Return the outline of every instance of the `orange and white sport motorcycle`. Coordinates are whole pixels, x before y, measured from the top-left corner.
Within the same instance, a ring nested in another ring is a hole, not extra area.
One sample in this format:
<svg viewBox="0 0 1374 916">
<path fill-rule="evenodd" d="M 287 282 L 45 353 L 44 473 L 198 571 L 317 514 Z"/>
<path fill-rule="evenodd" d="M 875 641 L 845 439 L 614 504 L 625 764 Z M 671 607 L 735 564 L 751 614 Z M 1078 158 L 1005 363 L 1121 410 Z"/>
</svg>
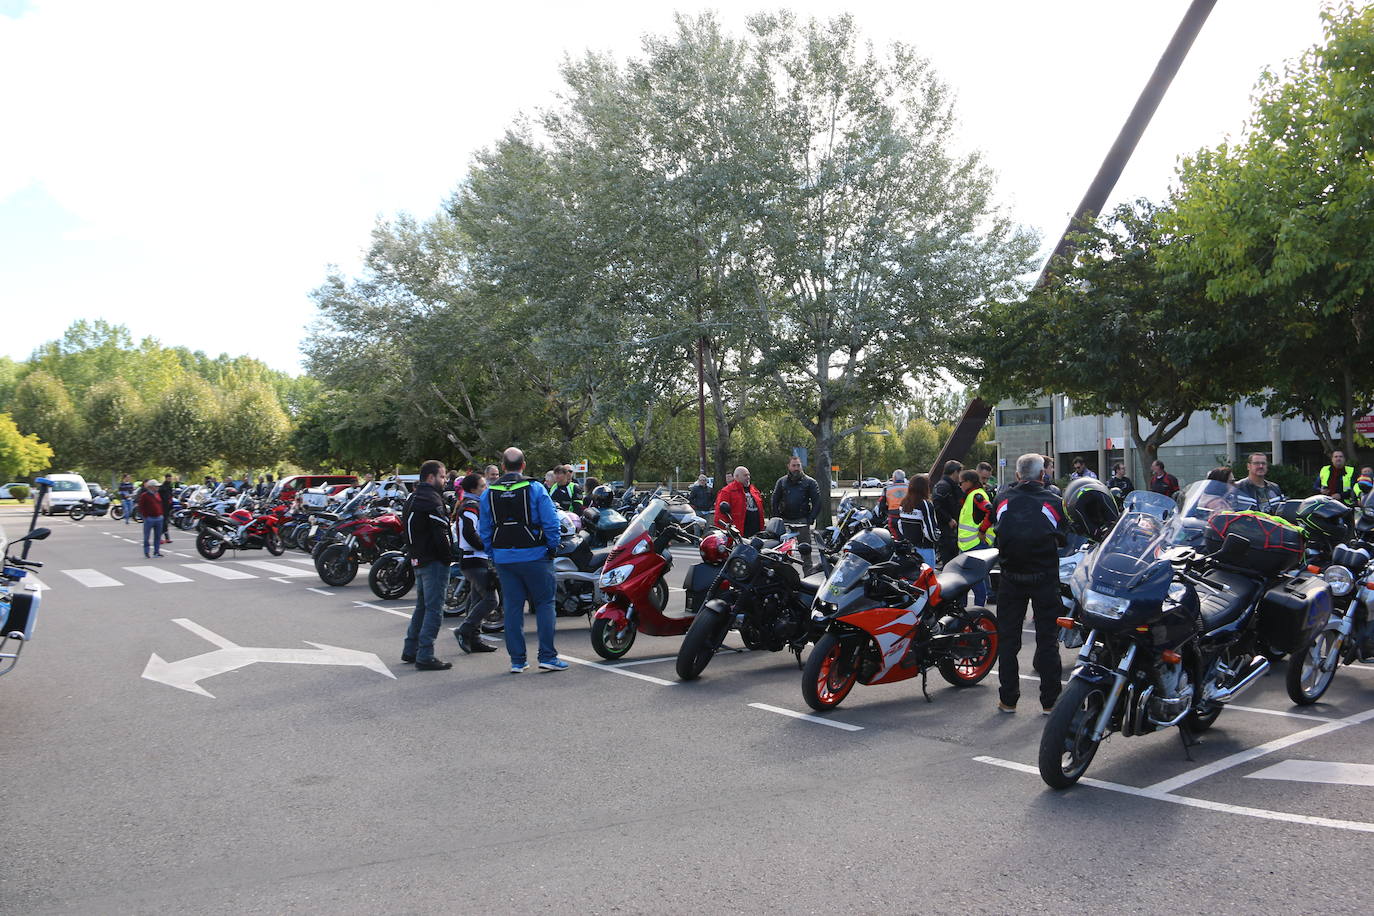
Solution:
<svg viewBox="0 0 1374 916">
<path fill-rule="evenodd" d="M 833 709 L 843 701 L 856 683 L 870 685 L 888 684 L 920 676 L 924 694 L 927 669 L 935 667 L 946 681 L 957 687 L 973 686 L 985 678 L 995 665 L 998 644 L 996 619 L 986 607 L 962 607 L 962 600 L 975 583 L 983 580 L 998 557 L 996 548 L 963 552 L 938 574 L 882 528 L 873 528 L 856 535 L 847 543 L 829 578 L 818 594 L 812 612 L 813 624 L 826 630 L 809 655 L 802 674 L 802 693 L 808 705 L 819 712 Z"/>
</svg>

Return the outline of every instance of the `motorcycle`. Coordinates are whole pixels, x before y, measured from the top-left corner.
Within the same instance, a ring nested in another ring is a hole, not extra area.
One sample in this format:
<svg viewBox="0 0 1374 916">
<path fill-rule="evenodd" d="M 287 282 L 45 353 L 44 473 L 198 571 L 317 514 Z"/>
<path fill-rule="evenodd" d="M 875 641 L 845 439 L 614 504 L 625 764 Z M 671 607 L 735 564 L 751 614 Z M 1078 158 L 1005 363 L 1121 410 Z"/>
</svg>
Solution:
<svg viewBox="0 0 1374 916">
<path fill-rule="evenodd" d="M 692 539 L 672 521 L 666 502 L 659 498 L 650 498 L 611 547 L 600 577 L 600 586 L 607 599 L 595 613 L 591 629 L 591 646 L 600 657 L 612 661 L 624 657 L 641 631 L 650 636 L 677 636 L 686 632 L 693 619 L 692 615 L 679 617 L 666 614 L 668 591 L 665 578 L 672 566 L 671 543 L 675 541 L 693 543 Z"/>
<path fill-rule="evenodd" d="M 249 509 L 237 509 L 226 515 L 212 514 L 199 509 L 199 532 L 196 539 L 196 549 L 201 556 L 208 560 L 215 560 L 221 557 L 227 549 L 239 550 L 266 549 L 272 556 L 281 556 L 286 551 L 279 532 L 281 515 L 275 511 L 255 516 Z"/>
<path fill-rule="evenodd" d="M 348 584 L 354 579 L 362 562 L 373 563 L 384 553 L 400 550 L 404 545 L 401 519 L 394 513 L 379 506 L 365 514 L 339 522 L 331 530 L 331 540 L 321 541 L 314 554 L 315 567 L 324 584 L 340 587 Z"/>
<path fill-rule="evenodd" d="M 1295 575 L 1304 547 L 1300 529 L 1274 517 L 1242 512 L 1240 494 L 1233 484 L 1208 479 L 1190 486 L 1180 509 L 1165 520 L 1140 510 L 1124 513 L 1100 546 L 1079 567 L 1071 580 L 1077 615 L 1059 618 L 1059 626 L 1086 630 L 1075 670 L 1047 720 L 1037 756 L 1041 778 L 1053 788 L 1068 788 L 1086 772 L 1102 740 L 1114 731 L 1130 737 L 1178 726 L 1187 745 L 1190 735 L 1211 728 L 1224 707 L 1269 670 L 1265 646 L 1292 652 L 1311 642 L 1331 615 L 1331 595 L 1325 581 L 1304 571 Z"/>
<path fill-rule="evenodd" d="M 37 491 L 29 532 L 5 546 L 8 551 L 22 544 L 22 552 L 17 556 L 6 553 L 3 567 L 0 571 L 0 676 L 14 670 L 25 645 L 32 639 L 41 599 L 41 592 L 23 587 L 28 570 L 43 567 L 41 562 L 27 559 L 32 542 L 44 540 L 51 534 L 50 529 L 34 527 L 51 484 L 49 479 L 40 477 L 35 480 Z M 8 651 L 10 641 L 18 644 L 12 652 Z"/>
<path fill-rule="evenodd" d="M 986 608 L 963 605 L 974 585 L 984 580 L 999 556 L 994 547 L 961 553 L 936 574 L 905 542 L 895 542 L 886 528 L 877 526 L 851 538 L 819 593 L 811 613 L 813 626 L 823 632 L 806 661 L 802 676 L 802 697 L 813 710 L 826 711 L 838 707 L 857 684 L 873 685 L 894 683 L 920 675 L 925 696 L 927 672 L 933 666 L 949 684 L 960 688 L 976 685 L 990 673 L 997 658 L 998 640 L 995 616 Z"/>
<path fill-rule="evenodd" d="M 585 616 L 591 614 L 605 599 L 598 585 L 602 568 L 611 551 L 610 547 L 594 549 L 592 536 L 586 531 L 577 531 L 572 513 L 562 512 L 562 533 L 554 561 L 555 595 L 555 611 L 558 616 Z"/>
<path fill-rule="evenodd" d="M 103 517 L 110 513 L 112 501 L 108 491 L 100 490 L 91 498 L 82 500 L 68 509 L 69 518 L 76 523 L 82 520 L 88 515 L 95 517 Z M 122 505 L 121 510 L 115 520 L 122 519 Z"/>
<path fill-rule="evenodd" d="M 854 534 L 873 526 L 876 516 L 873 510 L 859 504 L 853 496 L 845 496 L 839 504 L 839 514 L 833 524 L 824 529 L 821 536 L 821 546 L 830 551 L 838 551 Z"/>
</svg>

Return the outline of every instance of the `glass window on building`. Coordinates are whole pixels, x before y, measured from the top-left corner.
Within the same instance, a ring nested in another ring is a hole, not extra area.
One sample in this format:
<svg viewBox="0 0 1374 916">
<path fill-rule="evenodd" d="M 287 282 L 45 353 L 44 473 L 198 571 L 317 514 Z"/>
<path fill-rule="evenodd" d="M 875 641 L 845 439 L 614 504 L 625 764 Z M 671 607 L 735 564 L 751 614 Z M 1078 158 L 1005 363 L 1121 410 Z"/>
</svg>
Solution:
<svg viewBox="0 0 1374 916">
<path fill-rule="evenodd" d="M 1046 407 L 1003 409 L 998 411 L 997 425 L 1003 427 L 1042 424 L 1049 424 L 1051 420 L 1051 407 Z"/>
</svg>

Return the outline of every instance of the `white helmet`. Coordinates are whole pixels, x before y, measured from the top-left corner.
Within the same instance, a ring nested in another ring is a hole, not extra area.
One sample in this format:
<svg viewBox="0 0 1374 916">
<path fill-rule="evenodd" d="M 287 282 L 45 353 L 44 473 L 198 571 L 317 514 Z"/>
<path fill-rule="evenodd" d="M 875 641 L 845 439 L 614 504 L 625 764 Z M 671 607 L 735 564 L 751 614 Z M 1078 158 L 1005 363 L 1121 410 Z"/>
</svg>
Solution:
<svg viewBox="0 0 1374 916">
<path fill-rule="evenodd" d="M 567 537 L 575 534 L 582 529 L 582 520 L 580 516 L 571 512 L 559 510 L 558 514 L 560 518 L 561 537 Z"/>
</svg>

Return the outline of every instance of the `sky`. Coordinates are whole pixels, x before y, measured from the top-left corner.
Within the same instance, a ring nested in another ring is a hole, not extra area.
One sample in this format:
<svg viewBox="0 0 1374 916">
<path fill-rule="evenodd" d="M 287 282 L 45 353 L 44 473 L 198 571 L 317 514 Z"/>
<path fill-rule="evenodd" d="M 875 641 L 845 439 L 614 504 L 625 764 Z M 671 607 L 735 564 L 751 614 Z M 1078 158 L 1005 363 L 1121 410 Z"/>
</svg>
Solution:
<svg viewBox="0 0 1374 916">
<path fill-rule="evenodd" d="M 848 11 L 875 45 L 901 40 L 926 56 L 957 93 L 962 147 L 981 150 L 998 176 L 998 200 L 1016 220 L 1041 232 L 1047 248 L 1058 238 L 1188 5 L 1187 0 L 991 0 L 764 4 L 620 2 L 508 3 L 306 0 L 213 4 L 188 0 L 0 0 L 0 85 L 6 86 L 0 145 L 0 353 L 20 360 L 79 318 L 103 318 L 172 345 L 255 356 L 277 369 L 301 372 L 299 345 L 315 316 L 310 294 L 333 265 L 356 274 L 375 222 L 404 211 L 425 219 L 463 178 L 474 152 L 494 142 L 516 118 L 556 103 L 561 59 L 592 49 L 634 57 L 644 34 L 671 31 L 674 14 L 714 9 L 729 29 L 740 32 L 749 13 L 780 8 L 820 19 Z M 1117 186 L 1112 202 L 1165 195 L 1179 157 L 1238 134 L 1249 111 L 1253 84 L 1266 67 L 1277 68 L 1320 40 L 1319 0 L 1219 0 Z"/>
</svg>

